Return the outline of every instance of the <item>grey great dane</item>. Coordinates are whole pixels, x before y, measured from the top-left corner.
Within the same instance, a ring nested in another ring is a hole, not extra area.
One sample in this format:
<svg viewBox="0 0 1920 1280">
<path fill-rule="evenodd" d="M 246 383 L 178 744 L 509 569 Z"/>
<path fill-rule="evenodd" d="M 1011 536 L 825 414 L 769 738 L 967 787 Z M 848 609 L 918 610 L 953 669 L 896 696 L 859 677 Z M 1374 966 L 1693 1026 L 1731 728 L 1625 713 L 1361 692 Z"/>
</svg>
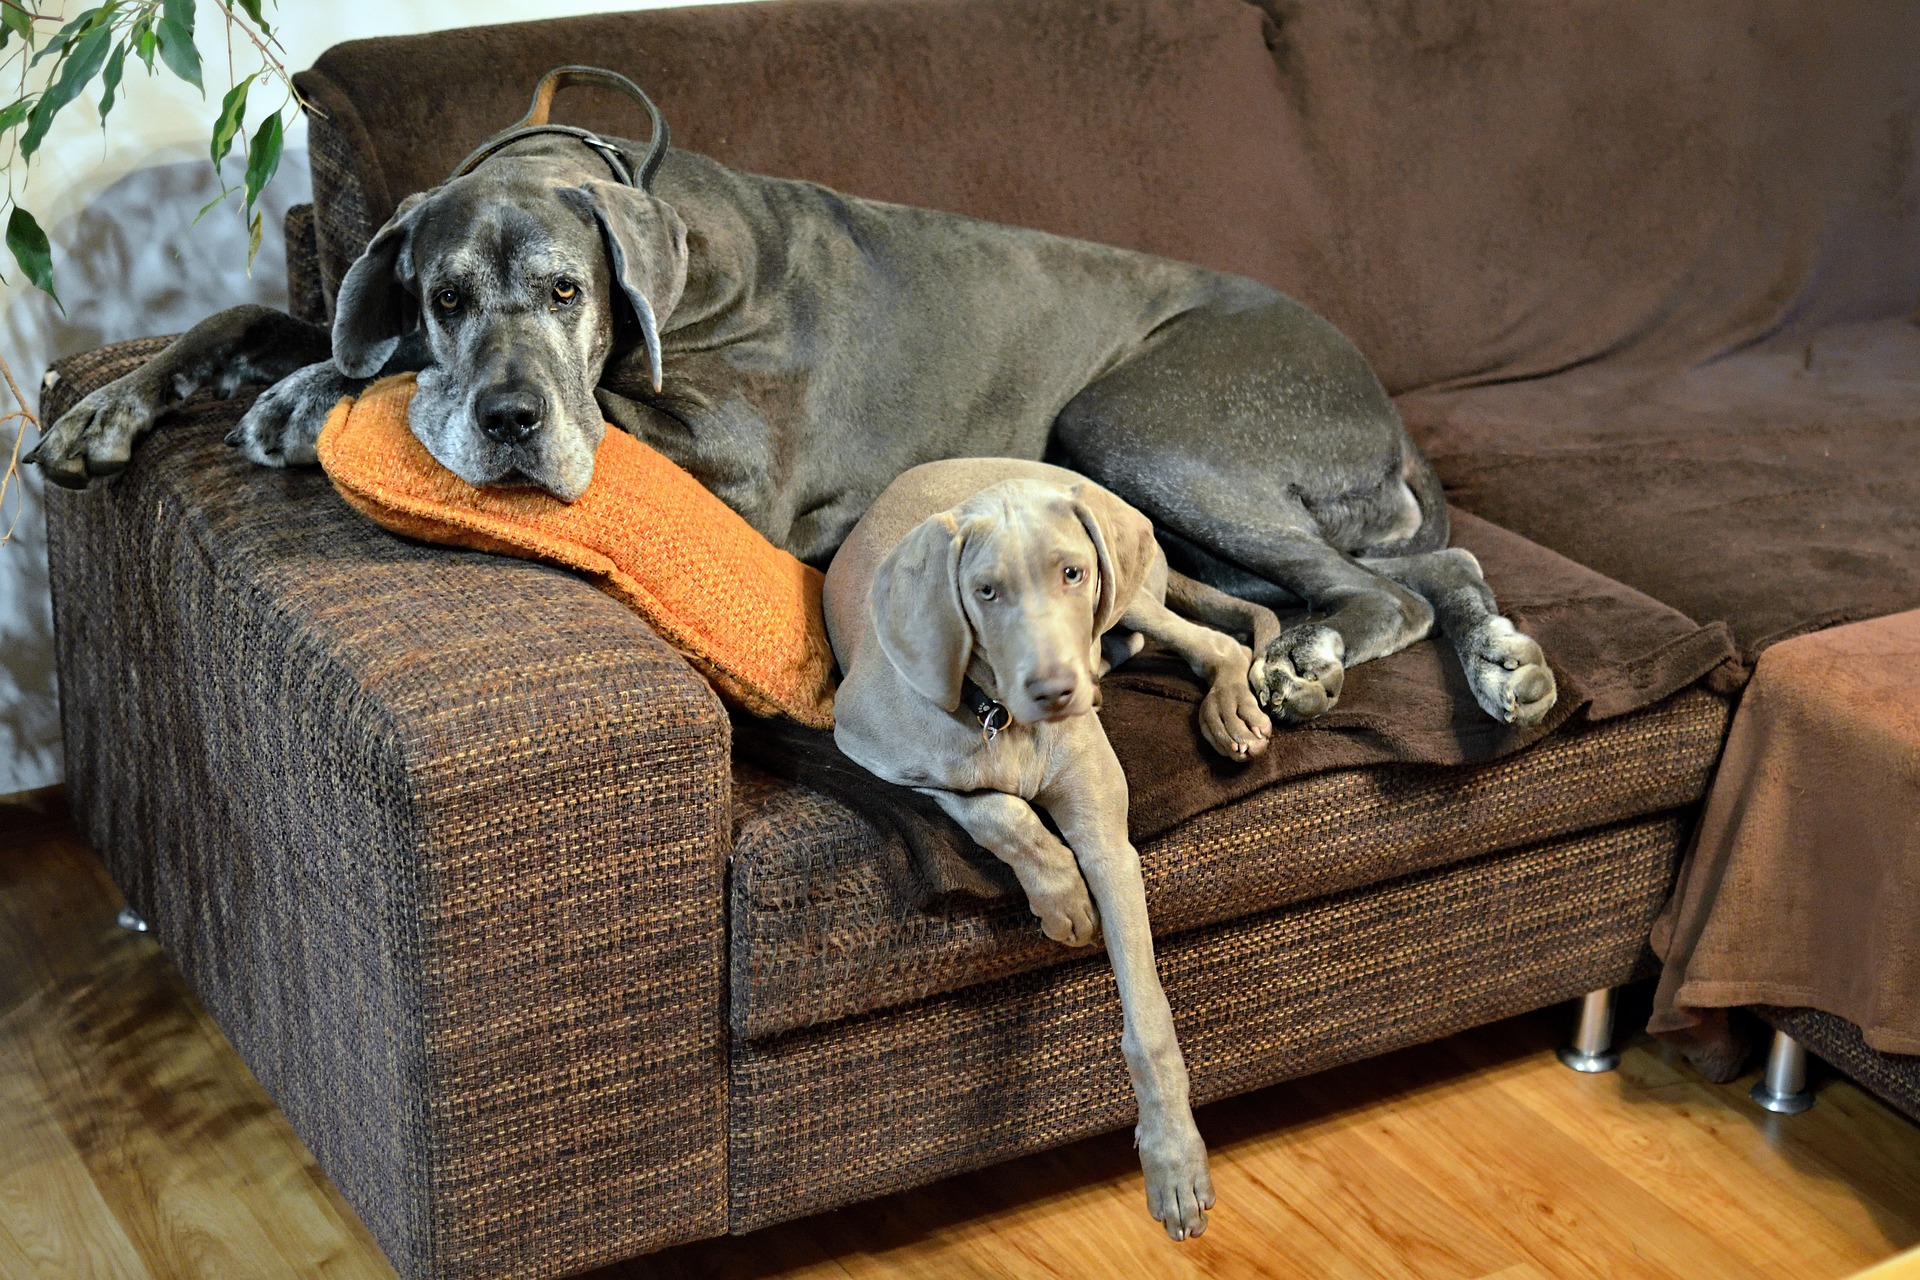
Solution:
<svg viewBox="0 0 1920 1280">
<path fill-rule="evenodd" d="M 436 459 L 475 485 L 534 485 L 568 501 L 586 489 L 605 422 L 630 432 L 684 467 L 779 547 L 822 565 L 889 481 L 920 462 L 973 455 L 1056 460 L 1096 480 L 1154 520 L 1177 568 L 1243 598 L 1311 610 L 1257 655 L 1258 697 L 1283 720 L 1309 720 L 1335 703 L 1347 668 L 1396 651 L 1439 629 L 1459 656 L 1478 704 L 1503 722 L 1536 723 L 1552 705 L 1556 687 L 1539 647 L 1502 617 L 1473 557 L 1452 550 L 1441 488 L 1364 358 L 1333 326 L 1294 300 L 1250 279 L 1051 234 L 842 195 L 814 184 L 746 174 L 674 147 L 651 101 L 622 76 L 592 68 L 560 68 L 543 79 L 527 119 L 486 143 L 443 185 L 407 198 L 342 280 L 332 331 L 259 306 L 224 311 L 190 330 L 144 367 L 88 395 L 53 425 L 32 456 L 53 482 L 76 487 L 125 467 L 134 443 L 179 399 L 269 383 L 229 438 L 252 460 L 267 466 L 311 465 L 326 410 L 383 373 L 419 372 L 410 427 Z M 555 90 L 574 81 L 618 88 L 646 106 L 655 125 L 645 145 L 545 122 Z"/>
</svg>

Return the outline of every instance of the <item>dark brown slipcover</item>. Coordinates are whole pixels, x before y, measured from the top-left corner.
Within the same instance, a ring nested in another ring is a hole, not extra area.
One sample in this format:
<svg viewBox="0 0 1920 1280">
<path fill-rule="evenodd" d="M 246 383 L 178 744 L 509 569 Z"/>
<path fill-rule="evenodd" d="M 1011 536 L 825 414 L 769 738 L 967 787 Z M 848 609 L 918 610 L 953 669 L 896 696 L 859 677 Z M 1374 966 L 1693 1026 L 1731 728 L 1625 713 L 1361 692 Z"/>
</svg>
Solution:
<svg viewBox="0 0 1920 1280">
<path fill-rule="evenodd" d="M 1904 316 L 1874 323 L 1831 327 L 1690 368 L 1647 370 L 1598 365 L 1530 382 L 1401 397 L 1402 413 L 1448 486 L 1450 500 L 1699 618 L 1730 623 L 1749 661 L 1768 643 L 1811 629 L 1920 607 L 1920 328 Z"/>
<path fill-rule="evenodd" d="M 1920 609 L 1785 640 L 1763 654 L 1732 726 L 1716 781 L 1673 897 L 1651 937 L 1665 964 L 1649 1024 L 1655 1032 L 1688 1032 L 1700 1026 L 1704 1011 L 1751 1005 L 1816 1008 L 1856 1023 L 1868 1045 L 1887 1054 L 1920 1055 Z"/>
</svg>

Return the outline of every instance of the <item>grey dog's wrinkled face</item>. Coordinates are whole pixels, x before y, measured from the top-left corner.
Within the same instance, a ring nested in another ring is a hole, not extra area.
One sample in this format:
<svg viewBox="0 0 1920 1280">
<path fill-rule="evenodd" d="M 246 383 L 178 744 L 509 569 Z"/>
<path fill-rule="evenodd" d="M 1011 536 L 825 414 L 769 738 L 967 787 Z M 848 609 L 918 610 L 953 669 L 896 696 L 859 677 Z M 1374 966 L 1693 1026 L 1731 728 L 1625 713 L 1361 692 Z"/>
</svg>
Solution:
<svg viewBox="0 0 1920 1280">
<path fill-rule="evenodd" d="M 580 181 L 576 171 L 541 157 L 505 157 L 404 204 L 343 281 L 335 323 L 335 362 L 347 373 L 366 377 L 391 355 L 401 336 L 417 328 L 430 356 L 408 414 L 413 433 L 441 464 L 474 485 L 531 484 L 569 502 L 586 490 L 606 424 L 593 392 L 617 340 L 617 328 L 659 324 L 677 300 L 685 279 L 685 230 L 670 208 L 649 195 L 611 182 Z"/>
</svg>

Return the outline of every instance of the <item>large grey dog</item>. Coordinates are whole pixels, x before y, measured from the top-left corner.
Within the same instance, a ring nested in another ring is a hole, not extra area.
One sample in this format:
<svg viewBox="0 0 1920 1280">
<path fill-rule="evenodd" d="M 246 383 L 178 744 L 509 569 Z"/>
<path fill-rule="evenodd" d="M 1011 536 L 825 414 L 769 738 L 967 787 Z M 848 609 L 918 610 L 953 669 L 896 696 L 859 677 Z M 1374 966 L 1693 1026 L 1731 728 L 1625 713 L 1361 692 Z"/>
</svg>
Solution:
<svg viewBox="0 0 1920 1280">
<path fill-rule="evenodd" d="M 1502 618 L 1472 556 L 1445 550 L 1449 524 L 1440 486 L 1362 355 L 1333 327 L 1293 299 L 1246 278 L 1044 233 L 841 195 L 813 184 L 745 174 L 677 148 L 640 90 L 612 72 L 564 67 L 543 80 L 528 119 L 485 145 L 443 186 L 407 198 L 342 280 L 332 332 L 260 307 L 232 309 L 194 327 L 142 369 L 92 393 L 54 424 L 33 455 L 52 481 L 75 487 L 124 467 L 134 443 L 170 405 L 198 391 L 270 382 L 230 437 L 256 463 L 310 465 L 325 411 L 381 373 L 419 371 L 410 426 L 437 460 L 476 485 L 532 484 L 570 501 L 586 488 L 605 421 L 627 430 L 686 468 L 777 545 L 822 564 L 887 483 L 919 462 L 964 455 L 1055 459 L 1095 479 L 1152 518 L 1181 569 L 1239 595 L 1312 609 L 1261 654 L 1259 698 L 1284 719 L 1308 719 L 1334 704 L 1348 667 L 1391 653 L 1442 628 L 1482 708 L 1505 722 L 1536 723 L 1554 702 L 1554 682 L 1538 647 Z M 646 146 L 544 123 L 555 89 L 576 80 L 621 88 L 654 114 L 654 139 Z"/>
</svg>

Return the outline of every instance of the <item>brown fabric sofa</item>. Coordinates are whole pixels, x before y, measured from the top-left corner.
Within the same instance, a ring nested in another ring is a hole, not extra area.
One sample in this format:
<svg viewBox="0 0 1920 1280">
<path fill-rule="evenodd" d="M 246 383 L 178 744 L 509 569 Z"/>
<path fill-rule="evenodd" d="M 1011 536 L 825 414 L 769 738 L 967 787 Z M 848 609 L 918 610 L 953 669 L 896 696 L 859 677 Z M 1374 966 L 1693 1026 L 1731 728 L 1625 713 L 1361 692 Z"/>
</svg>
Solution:
<svg viewBox="0 0 1920 1280">
<path fill-rule="evenodd" d="M 866 818 L 736 758 L 731 720 L 697 673 L 618 605 L 564 572 L 393 539 L 346 510 L 318 475 L 251 470 L 219 443 L 240 404 L 196 402 L 153 436 L 113 485 L 49 502 L 70 789 L 84 830 L 251 1066 L 406 1276 L 547 1276 L 871 1197 L 1131 1121 L 1118 1009 L 1103 959 L 1045 945 L 1017 904 L 907 901 Z M 299 79 L 311 101 L 315 207 L 288 220 L 295 306 L 321 319 L 345 268 L 403 194 L 438 181 L 479 136 L 516 118 L 539 71 L 572 60 L 620 68 L 656 94 L 681 143 L 738 166 L 1178 256 L 1264 278 L 1333 316 L 1373 359 L 1465 507 L 1625 581 L 1749 645 L 1836 617 L 1920 604 L 1911 555 L 1920 437 L 1891 386 L 1920 289 L 1920 210 L 1911 149 L 1920 73 L 1895 55 L 1915 19 L 1896 5 L 1442 3 L 1302 5 L 1210 0 L 779 0 L 564 20 L 339 46 Z M 1719 750 L 1737 670 L 1715 680 L 1614 718 L 1576 720 L 1525 752 L 1471 765 L 1341 767 L 1287 780 L 1191 818 L 1143 845 L 1164 977 L 1201 1102 L 1608 987 L 1649 971 L 1645 944 Z M 1766 375 L 1740 381 L 1742 421 L 1765 425 L 1773 452 L 1718 473 L 1714 396 L 1686 378 L 1823 344 L 1841 323 L 1873 329 L 1872 359 L 1850 355 L 1846 382 L 1783 390 L 1776 420 Z M 1859 484 L 1820 548 L 1804 545 L 1837 498 L 1793 479 L 1842 426 L 1876 442 L 1832 464 Z M 150 341 L 66 361 L 47 413 L 152 354 Z M 565 117 L 629 137 L 645 130 L 618 101 L 580 96 Z"/>
</svg>

